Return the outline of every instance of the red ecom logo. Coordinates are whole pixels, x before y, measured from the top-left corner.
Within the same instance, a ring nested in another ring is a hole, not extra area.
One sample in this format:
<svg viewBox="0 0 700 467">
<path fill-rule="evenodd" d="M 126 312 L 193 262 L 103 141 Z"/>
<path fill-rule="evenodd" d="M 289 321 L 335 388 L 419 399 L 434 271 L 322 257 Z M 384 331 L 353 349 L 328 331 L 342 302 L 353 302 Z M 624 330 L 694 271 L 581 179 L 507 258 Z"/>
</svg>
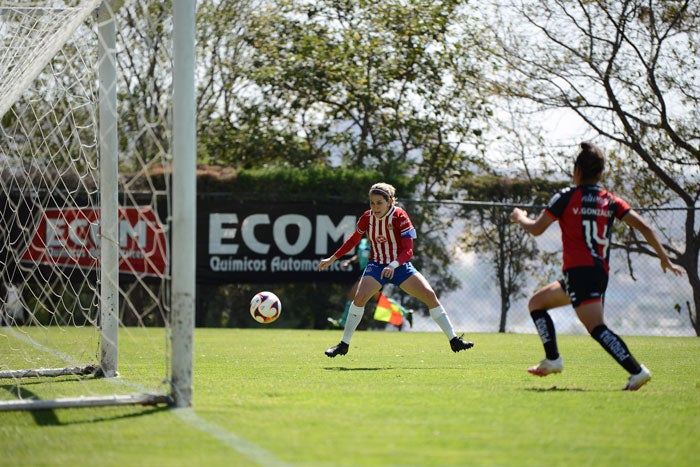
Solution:
<svg viewBox="0 0 700 467">
<path fill-rule="evenodd" d="M 85 268 L 100 268 L 100 259 L 99 210 L 90 208 L 66 208 L 62 209 L 47 209 L 42 215 L 31 241 L 19 259 L 37 264 L 60 265 Z M 167 270 L 167 244 L 163 227 L 150 206 L 119 208 L 119 232 L 117 240 L 119 247 L 119 272 L 163 276 Z"/>
</svg>

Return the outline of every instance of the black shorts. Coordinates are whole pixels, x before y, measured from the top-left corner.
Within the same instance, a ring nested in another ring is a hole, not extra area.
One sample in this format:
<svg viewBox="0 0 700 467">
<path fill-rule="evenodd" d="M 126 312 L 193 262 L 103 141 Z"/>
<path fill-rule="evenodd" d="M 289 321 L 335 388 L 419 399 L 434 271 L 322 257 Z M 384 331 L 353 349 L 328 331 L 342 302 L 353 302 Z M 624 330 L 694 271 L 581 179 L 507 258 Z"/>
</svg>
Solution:
<svg viewBox="0 0 700 467">
<path fill-rule="evenodd" d="M 604 294 L 606 290 L 608 282 L 608 275 L 601 263 L 600 265 L 586 267 L 575 267 L 564 271 L 564 279 L 559 281 L 562 287 L 568 295 L 571 302 L 574 308 L 591 301 L 603 300 Z"/>
</svg>

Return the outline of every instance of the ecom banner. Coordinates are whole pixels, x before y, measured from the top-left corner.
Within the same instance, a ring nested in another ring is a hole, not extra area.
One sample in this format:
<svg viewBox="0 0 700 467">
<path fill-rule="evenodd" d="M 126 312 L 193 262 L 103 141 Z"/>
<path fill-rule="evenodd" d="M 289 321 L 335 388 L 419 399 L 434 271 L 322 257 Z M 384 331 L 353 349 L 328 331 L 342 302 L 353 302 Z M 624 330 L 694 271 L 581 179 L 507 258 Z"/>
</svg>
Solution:
<svg viewBox="0 0 700 467">
<path fill-rule="evenodd" d="M 20 257 L 20 262 L 43 265 L 60 265 L 69 268 L 78 268 L 91 269 L 100 268 L 100 251 L 101 237 L 99 231 L 99 210 L 92 208 L 63 208 L 61 209 L 46 209 L 39 218 L 30 241 Z M 118 240 L 119 252 L 118 269 L 120 273 L 135 273 L 151 276 L 162 276 L 166 274 L 168 261 L 166 234 L 150 205 L 142 207 L 120 207 L 118 212 L 119 232 Z"/>
<path fill-rule="evenodd" d="M 332 254 L 354 231 L 357 219 L 368 207 L 363 204 L 349 204 L 302 202 L 249 202 L 234 201 L 204 195 L 198 203 L 197 249 L 197 283 L 264 283 L 321 281 L 354 282 L 360 275 L 356 262 L 348 269 L 341 268 L 342 260 L 336 261 L 327 271 L 317 272 L 319 260 Z M 351 251 L 346 258 L 355 253 Z"/>
</svg>

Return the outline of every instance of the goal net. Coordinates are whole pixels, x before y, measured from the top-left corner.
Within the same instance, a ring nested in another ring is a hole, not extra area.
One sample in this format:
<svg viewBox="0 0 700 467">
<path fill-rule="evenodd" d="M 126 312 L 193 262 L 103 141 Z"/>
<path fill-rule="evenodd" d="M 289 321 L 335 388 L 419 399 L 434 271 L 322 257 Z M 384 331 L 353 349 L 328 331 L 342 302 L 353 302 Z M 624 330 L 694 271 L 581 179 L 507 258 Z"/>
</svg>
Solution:
<svg viewBox="0 0 700 467">
<path fill-rule="evenodd" d="M 170 254 L 171 215 L 169 190 L 172 158 L 169 150 L 172 88 L 172 46 L 138 40 L 157 30 L 159 42 L 172 37 L 172 15 L 153 18 L 151 2 L 129 2 L 115 11 L 113 6 L 124 2 L 54 1 L 0 2 L 0 283 L 0 377 L 5 391 L 0 392 L 0 410 L 102 405 L 172 403 L 172 346 Z M 134 100 L 130 91 L 135 86 L 147 86 L 147 99 Z"/>
</svg>

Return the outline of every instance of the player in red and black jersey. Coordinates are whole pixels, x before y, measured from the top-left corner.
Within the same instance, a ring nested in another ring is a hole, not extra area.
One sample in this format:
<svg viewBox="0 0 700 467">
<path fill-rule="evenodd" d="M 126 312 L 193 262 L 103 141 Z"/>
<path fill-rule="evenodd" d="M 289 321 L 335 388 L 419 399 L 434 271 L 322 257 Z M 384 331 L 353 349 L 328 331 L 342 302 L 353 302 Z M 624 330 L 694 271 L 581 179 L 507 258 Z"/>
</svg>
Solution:
<svg viewBox="0 0 700 467">
<path fill-rule="evenodd" d="M 580 320 L 594 339 L 622 366 L 631 374 L 625 390 L 637 390 L 651 379 L 651 373 L 633 357 L 624 341 L 604 324 L 603 297 L 607 287 L 609 266 L 608 262 L 613 222 L 616 218 L 640 232 L 659 257 L 663 272 L 669 270 L 678 275 L 682 275 L 682 269 L 671 263 L 658 237 L 646 221 L 623 200 L 599 186 L 604 166 L 604 155 L 598 147 L 588 142 L 584 142 L 574 164 L 573 182 L 575 186 L 567 188 L 554 195 L 548 205 L 536 219 L 529 219 L 526 211 L 515 208 L 511 215 L 511 220 L 520 224 L 531 234 L 540 236 L 554 221 L 559 221 L 562 238 L 564 279 L 550 284 L 535 292 L 529 302 L 529 310 L 544 346 L 546 358 L 537 365 L 527 369 L 531 374 L 542 376 L 563 371 L 563 362 L 557 348 L 554 324 L 547 310 L 553 308 L 571 304 Z"/>
<path fill-rule="evenodd" d="M 333 255 L 320 261 L 318 268 L 320 272 L 349 252 L 366 236 L 369 240 L 371 247 L 370 257 L 357 288 L 353 302 L 349 308 L 345 324 L 343 337 L 340 343 L 326 350 L 325 354 L 329 357 L 346 354 L 352 337 L 362 318 L 365 305 L 381 288 L 387 282 L 393 283 L 412 296 L 426 304 L 432 317 L 449 339 L 451 348 L 455 352 L 471 348 L 474 344 L 465 341 L 456 335 L 449 318 L 431 286 L 422 274 L 409 262 L 413 255 L 413 240 L 417 236 L 407 212 L 395 204 L 395 187 L 386 183 L 376 183 L 369 189 L 370 209 L 363 213 L 357 223 L 355 231 Z"/>
</svg>

